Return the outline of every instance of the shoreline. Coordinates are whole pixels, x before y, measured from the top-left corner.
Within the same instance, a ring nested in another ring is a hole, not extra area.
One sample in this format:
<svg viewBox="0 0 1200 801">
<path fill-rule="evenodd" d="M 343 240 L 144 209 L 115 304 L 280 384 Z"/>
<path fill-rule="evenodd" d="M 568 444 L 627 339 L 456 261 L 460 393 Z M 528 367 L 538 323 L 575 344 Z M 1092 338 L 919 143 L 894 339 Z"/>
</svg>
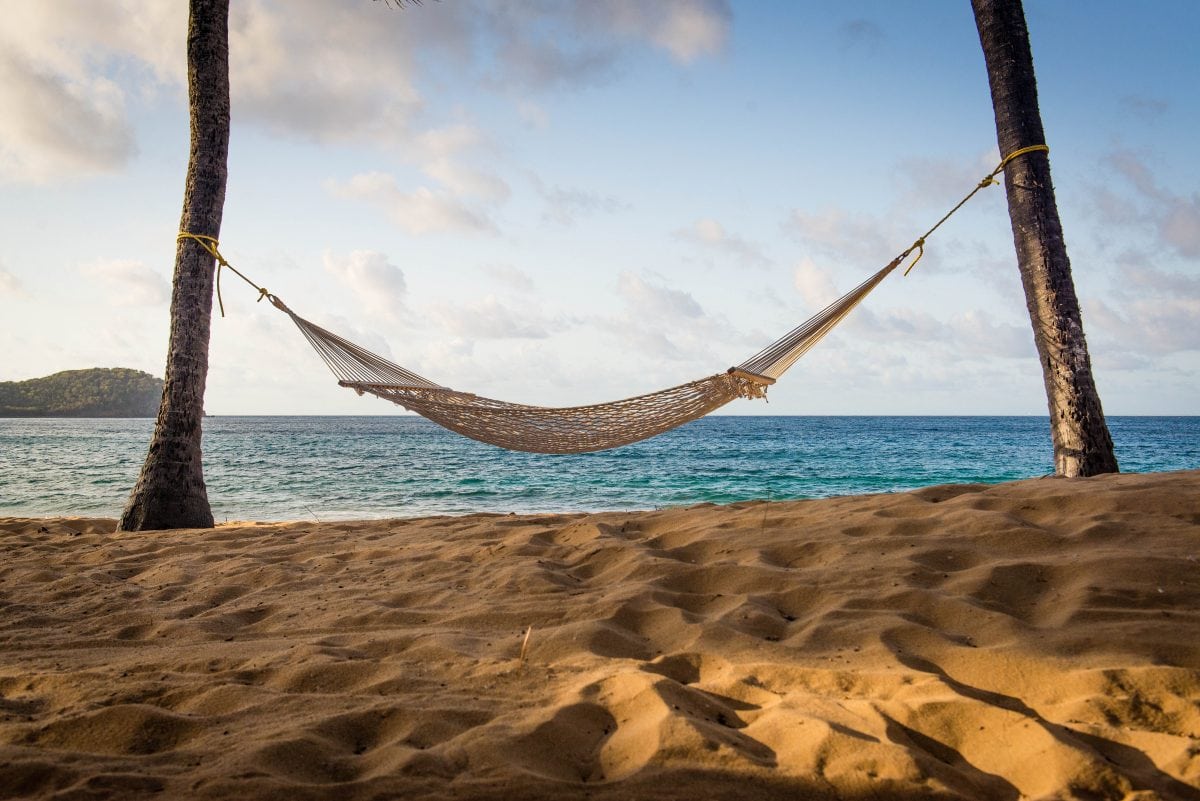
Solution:
<svg viewBox="0 0 1200 801">
<path fill-rule="evenodd" d="M 229 522 L 210 530 L 111 533 L 116 521 L 102 518 L 0 518 L 0 786 L 0 798 L 443 798 L 965 798 L 998 797 L 1200 798 L 1200 471 L 934 486 L 907 492 L 794 501 L 746 501 L 637 512 L 450 515 L 353 521 Z"/>
</svg>

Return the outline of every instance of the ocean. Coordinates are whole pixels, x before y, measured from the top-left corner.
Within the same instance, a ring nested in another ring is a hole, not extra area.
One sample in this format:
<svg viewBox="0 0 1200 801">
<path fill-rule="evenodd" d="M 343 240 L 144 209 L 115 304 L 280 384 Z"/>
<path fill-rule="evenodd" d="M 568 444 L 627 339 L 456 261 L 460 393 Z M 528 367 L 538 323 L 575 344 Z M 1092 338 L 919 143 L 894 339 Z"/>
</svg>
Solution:
<svg viewBox="0 0 1200 801">
<path fill-rule="evenodd" d="M 356 519 L 478 512 L 546 512 L 645 509 L 751 499 L 791 499 L 902 491 L 942 483 L 993 483 L 1046 475 L 1053 471 L 1047 417 L 915 417 L 709 416 L 646 442 L 600 453 L 567 456 L 513 453 L 462 438 L 418 417 L 221 417 L 205 418 L 205 480 L 216 520 Z M 147 419 L 0 419 L 0 516 L 119 516 L 145 455 L 154 421 Z M 1200 417 L 1108 417 L 1121 468 L 1128 473 L 1200 468 Z"/>
</svg>

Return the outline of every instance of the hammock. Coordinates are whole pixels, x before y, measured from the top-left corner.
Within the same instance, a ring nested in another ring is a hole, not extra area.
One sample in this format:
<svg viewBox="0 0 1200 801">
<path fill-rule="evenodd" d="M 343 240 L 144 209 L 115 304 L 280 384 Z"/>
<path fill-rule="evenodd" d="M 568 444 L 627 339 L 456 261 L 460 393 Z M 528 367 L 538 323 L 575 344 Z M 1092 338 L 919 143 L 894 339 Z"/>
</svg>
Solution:
<svg viewBox="0 0 1200 801">
<path fill-rule="evenodd" d="M 178 240 L 194 240 L 217 260 L 216 289 L 223 316 L 220 288 L 221 268 L 228 267 L 280 310 L 286 312 L 339 380 L 339 385 L 386 399 L 469 438 L 512 450 L 557 454 L 580 453 L 609 449 L 646 439 L 692 421 L 738 398 L 765 398 L 767 388 L 840 322 L 857 304 L 914 251 L 918 253 L 905 272 L 906 276 L 923 255 L 926 239 L 982 189 L 996 184 L 996 178 L 1014 158 L 1033 152 L 1049 152 L 1046 144 L 1034 144 L 1011 152 L 944 216 L 892 262 L 833 303 L 736 367 L 686 384 L 622 400 L 587 406 L 552 408 L 510 403 L 459 391 L 432 382 L 296 315 L 279 299 L 245 276 L 222 257 L 215 237 L 182 231 Z"/>
<path fill-rule="evenodd" d="M 765 398 L 767 388 L 843 319 L 877 285 L 902 262 L 901 256 L 833 303 L 736 367 L 698 380 L 645 395 L 595 405 L 559 408 L 532 406 L 491 399 L 441 386 L 377 355 L 295 314 L 276 296 L 263 292 L 273 305 L 288 314 L 339 381 L 339 385 L 386 399 L 467 437 L 511 450 L 558 454 L 581 453 L 609 449 L 646 439 L 701 417 L 737 398 Z"/>
</svg>

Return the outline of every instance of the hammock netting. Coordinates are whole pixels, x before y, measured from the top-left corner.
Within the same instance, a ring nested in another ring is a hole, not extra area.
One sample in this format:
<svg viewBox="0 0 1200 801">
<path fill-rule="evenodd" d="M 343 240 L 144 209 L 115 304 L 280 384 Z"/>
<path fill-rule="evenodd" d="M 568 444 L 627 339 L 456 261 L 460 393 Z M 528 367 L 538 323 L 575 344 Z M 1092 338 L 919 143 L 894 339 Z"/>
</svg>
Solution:
<svg viewBox="0 0 1200 801">
<path fill-rule="evenodd" d="M 340 385 L 388 400 L 472 439 L 513 450 L 556 454 L 581 453 L 613 448 L 646 439 L 703 416 L 738 398 L 764 398 L 768 387 L 830 331 L 902 261 L 897 259 L 836 301 L 736 367 L 708 377 L 652 393 L 601 404 L 560 408 L 534 406 L 495 400 L 441 386 L 296 315 L 276 297 L 268 295 L 274 305 L 288 314 L 338 379 Z"/>
</svg>

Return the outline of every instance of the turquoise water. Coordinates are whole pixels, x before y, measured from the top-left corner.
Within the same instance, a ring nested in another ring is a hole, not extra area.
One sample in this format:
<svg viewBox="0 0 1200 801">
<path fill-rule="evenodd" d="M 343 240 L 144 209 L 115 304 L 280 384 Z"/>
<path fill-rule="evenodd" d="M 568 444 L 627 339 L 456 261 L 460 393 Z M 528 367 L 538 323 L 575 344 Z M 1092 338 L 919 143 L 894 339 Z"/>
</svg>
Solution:
<svg viewBox="0 0 1200 801">
<path fill-rule="evenodd" d="M 898 491 L 939 483 L 996 482 L 1044 475 L 1053 471 L 1046 417 L 708 417 L 651 440 L 612 451 L 574 456 L 511 453 L 462 438 L 417 417 L 210 417 L 205 420 L 205 477 L 216 520 L 351 519 L 450 513 L 638 509 L 761 498 L 778 499 Z M 118 516 L 144 458 L 153 422 L 146 419 L 0 419 L 0 516 Z M 1144 472 L 1200 468 L 1200 417 L 1109 417 L 1122 470 Z"/>
</svg>

